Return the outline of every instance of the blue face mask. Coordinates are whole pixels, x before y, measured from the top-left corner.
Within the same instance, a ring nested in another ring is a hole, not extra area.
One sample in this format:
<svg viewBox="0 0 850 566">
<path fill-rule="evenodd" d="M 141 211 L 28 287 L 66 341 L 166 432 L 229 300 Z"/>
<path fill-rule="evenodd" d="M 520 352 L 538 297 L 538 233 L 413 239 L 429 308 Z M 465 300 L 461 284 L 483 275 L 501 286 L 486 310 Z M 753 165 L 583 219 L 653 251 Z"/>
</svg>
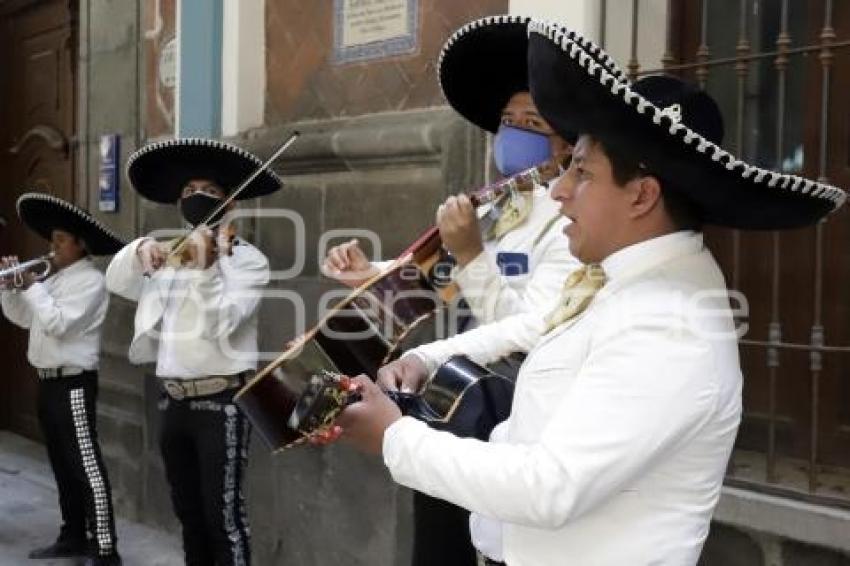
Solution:
<svg viewBox="0 0 850 566">
<path fill-rule="evenodd" d="M 495 135 L 493 149 L 495 165 L 502 175 L 509 177 L 544 162 L 551 157 L 551 151 L 549 137 L 543 134 L 502 124 Z"/>
</svg>

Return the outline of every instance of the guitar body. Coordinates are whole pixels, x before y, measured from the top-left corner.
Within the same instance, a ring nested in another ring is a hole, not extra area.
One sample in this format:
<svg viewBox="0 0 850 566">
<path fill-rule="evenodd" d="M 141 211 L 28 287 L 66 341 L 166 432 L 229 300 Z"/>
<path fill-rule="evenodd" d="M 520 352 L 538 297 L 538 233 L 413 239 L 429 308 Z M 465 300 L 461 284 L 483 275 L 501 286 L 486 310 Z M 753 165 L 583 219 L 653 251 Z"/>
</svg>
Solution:
<svg viewBox="0 0 850 566">
<path fill-rule="evenodd" d="M 333 369 L 333 363 L 314 341 L 306 341 L 301 348 L 291 350 L 290 359 L 262 377 L 258 376 L 237 393 L 234 400 L 273 451 L 278 452 L 303 442 L 308 435 L 331 425 L 338 414 L 346 405 L 359 399 L 344 393 L 340 386 L 343 376 Z M 435 428 L 461 436 L 487 440 L 492 429 L 510 415 L 514 387 L 512 381 L 476 364 L 464 356 L 456 356 L 441 366 L 421 392 L 416 394 L 393 392 L 387 393 L 399 406 L 403 414 L 425 421 Z"/>
<path fill-rule="evenodd" d="M 396 399 L 404 414 L 424 421 L 434 428 L 450 432 L 460 437 L 472 437 L 486 441 L 495 426 L 509 417 L 511 409 L 514 390 L 513 381 L 473 362 L 464 356 L 454 356 L 442 365 L 419 394 L 396 394 L 408 398 L 402 400 Z"/>
</svg>

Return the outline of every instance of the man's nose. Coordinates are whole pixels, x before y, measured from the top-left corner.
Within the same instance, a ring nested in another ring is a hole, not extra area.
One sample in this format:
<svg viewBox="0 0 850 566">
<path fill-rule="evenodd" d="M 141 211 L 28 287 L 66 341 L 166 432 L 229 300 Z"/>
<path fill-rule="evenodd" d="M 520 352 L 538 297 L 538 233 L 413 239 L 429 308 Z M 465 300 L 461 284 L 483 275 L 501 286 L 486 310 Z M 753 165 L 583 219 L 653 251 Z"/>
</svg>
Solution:
<svg viewBox="0 0 850 566">
<path fill-rule="evenodd" d="M 556 179 L 550 193 L 553 199 L 560 201 L 571 198 L 572 194 L 573 182 L 568 171 Z"/>
</svg>

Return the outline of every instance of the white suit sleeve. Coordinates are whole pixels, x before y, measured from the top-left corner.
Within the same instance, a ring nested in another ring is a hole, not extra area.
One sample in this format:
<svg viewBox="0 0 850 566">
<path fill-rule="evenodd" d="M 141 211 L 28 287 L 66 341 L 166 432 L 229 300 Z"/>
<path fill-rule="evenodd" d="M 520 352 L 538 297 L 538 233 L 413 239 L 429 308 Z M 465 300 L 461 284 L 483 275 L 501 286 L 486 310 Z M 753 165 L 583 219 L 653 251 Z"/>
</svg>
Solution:
<svg viewBox="0 0 850 566">
<path fill-rule="evenodd" d="M 32 312 L 28 304 L 21 294 L 9 291 L 3 291 L 0 295 L 0 303 L 2 303 L 2 310 L 7 319 L 14 324 L 23 328 L 29 328 L 32 323 Z"/>
<path fill-rule="evenodd" d="M 475 328 L 447 339 L 434 342 L 421 346 L 409 351 L 405 355 L 414 355 L 422 360 L 430 373 L 454 355 L 464 355 L 479 364 L 483 365 L 494 362 L 514 352 L 529 352 L 539 340 L 545 330 L 545 313 L 540 311 L 514 315 L 496 322 Z"/>
<path fill-rule="evenodd" d="M 262 296 L 262 290 L 270 280 L 269 260 L 258 250 L 250 245 L 240 245 L 234 249 L 234 255 L 220 258 L 216 263 L 202 272 L 196 286 L 207 322 L 204 326 L 203 334 L 207 338 L 220 338 L 229 336 L 256 312 Z"/>
<path fill-rule="evenodd" d="M 574 518 L 594 508 L 639 477 L 659 457 L 689 441 L 715 409 L 718 389 L 710 344 L 691 335 L 682 325 L 649 324 L 639 327 L 625 327 L 604 342 L 595 345 L 575 379 L 569 395 L 555 411 L 536 443 L 522 444 L 485 443 L 472 439 L 460 439 L 405 416 L 386 431 L 383 448 L 385 462 L 396 482 L 485 515 L 504 521 L 544 528 L 558 528 Z"/>
<path fill-rule="evenodd" d="M 568 240 L 560 233 L 564 222 L 559 222 L 549 228 L 549 233 L 541 241 L 534 261 L 535 266 L 522 293 L 509 284 L 508 278 L 503 275 L 492 253 L 483 250 L 473 261 L 455 272 L 455 278 L 475 318 L 483 324 L 499 320 L 511 315 L 549 307 L 557 300 L 564 283 L 570 273 L 582 265 L 570 254 Z"/>
<path fill-rule="evenodd" d="M 34 318 L 38 320 L 48 336 L 61 337 L 69 333 L 75 333 L 100 325 L 103 321 L 106 311 L 105 304 L 108 298 L 103 275 L 96 270 L 88 270 L 74 276 L 73 280 L 63 281 L 61 291 L 54 296 L 49 293 L 44 283 L 36 282 L 21 294 L 28 304 Z"/>
<path fill-rule="evenodd" d="M 138 257 L 137 252 L 139 245 L 149 238 L 138 238 L 121 249 L 110 262 L 106 271 L 106 286 L 109 291 L 129 300 L 138 301 L 140 297 L 144 279 L 141 262 Z"/>
</svg>

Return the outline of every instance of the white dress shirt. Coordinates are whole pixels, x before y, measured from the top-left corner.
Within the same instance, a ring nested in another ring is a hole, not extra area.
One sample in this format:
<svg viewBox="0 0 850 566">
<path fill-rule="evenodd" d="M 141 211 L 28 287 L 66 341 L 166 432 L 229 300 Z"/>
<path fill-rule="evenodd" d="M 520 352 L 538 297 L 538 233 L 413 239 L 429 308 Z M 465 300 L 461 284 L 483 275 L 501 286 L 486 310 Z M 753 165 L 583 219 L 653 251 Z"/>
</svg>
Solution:
<svg viewBox="0 0 850 566">
<path fill-rule="evenodd" d="M 23 292 L 3 291 L 1 302 L 4 315 L 13 323 L 29 330 L 28 360 L 34 367 L 43 369 L 74 368 L 93 370 L 98 368 L 102 324 L 105 318 L 108 306 L 108 294 L 105 287 L 103 274 L 98 270 L 87 256 L 60 270 L 41 282 L 36 282 Z"/>
<path fill-rule="evenodd" d="M 230 375 L 256 368 L 258 356 L 257 347 L 257 309 L 270 276 L 268 260 L 257 248 L 244 242 L 234 245 L 232 255 L 222 257 L 206 270 L 161 268 L 148 277 L 144 277 L 141 263 L 136 252 L 144 237 L 127 245 L 114 257 L 107 270 L 105 283 L 110 291 L 138 303 L 135 319 L 135 334 L 129 350 L 129 361 L 137 364 L 157 361 L 156 374 L 161 377 L 191 379 L 215 375 Z"/>
<path fill-rule="evenodd" d="M 610 280 L 584 313 L 544 335 L 543 312 L 521 315 L 413 350 L 433 368 L 453 353 L 464 353 L 483 364 L 524 346 L 531 351 L 519 373 L 511 416 L 493 432 L 494 442 L 460 439 L 404 416 L 384 436 L 384 460 L 394 478 L 402 484 L 504 522 L 504 560 L 511 566 L 577 565 L 581 566 L 662 565 L 680 566 L 696 564 L 716 504 L 741 415 L 741 376 L 736 339 L 723 276 L 699 234 L 680 232 L 633 245 L 607 257 L 601 264 Z"/>
</svg>

